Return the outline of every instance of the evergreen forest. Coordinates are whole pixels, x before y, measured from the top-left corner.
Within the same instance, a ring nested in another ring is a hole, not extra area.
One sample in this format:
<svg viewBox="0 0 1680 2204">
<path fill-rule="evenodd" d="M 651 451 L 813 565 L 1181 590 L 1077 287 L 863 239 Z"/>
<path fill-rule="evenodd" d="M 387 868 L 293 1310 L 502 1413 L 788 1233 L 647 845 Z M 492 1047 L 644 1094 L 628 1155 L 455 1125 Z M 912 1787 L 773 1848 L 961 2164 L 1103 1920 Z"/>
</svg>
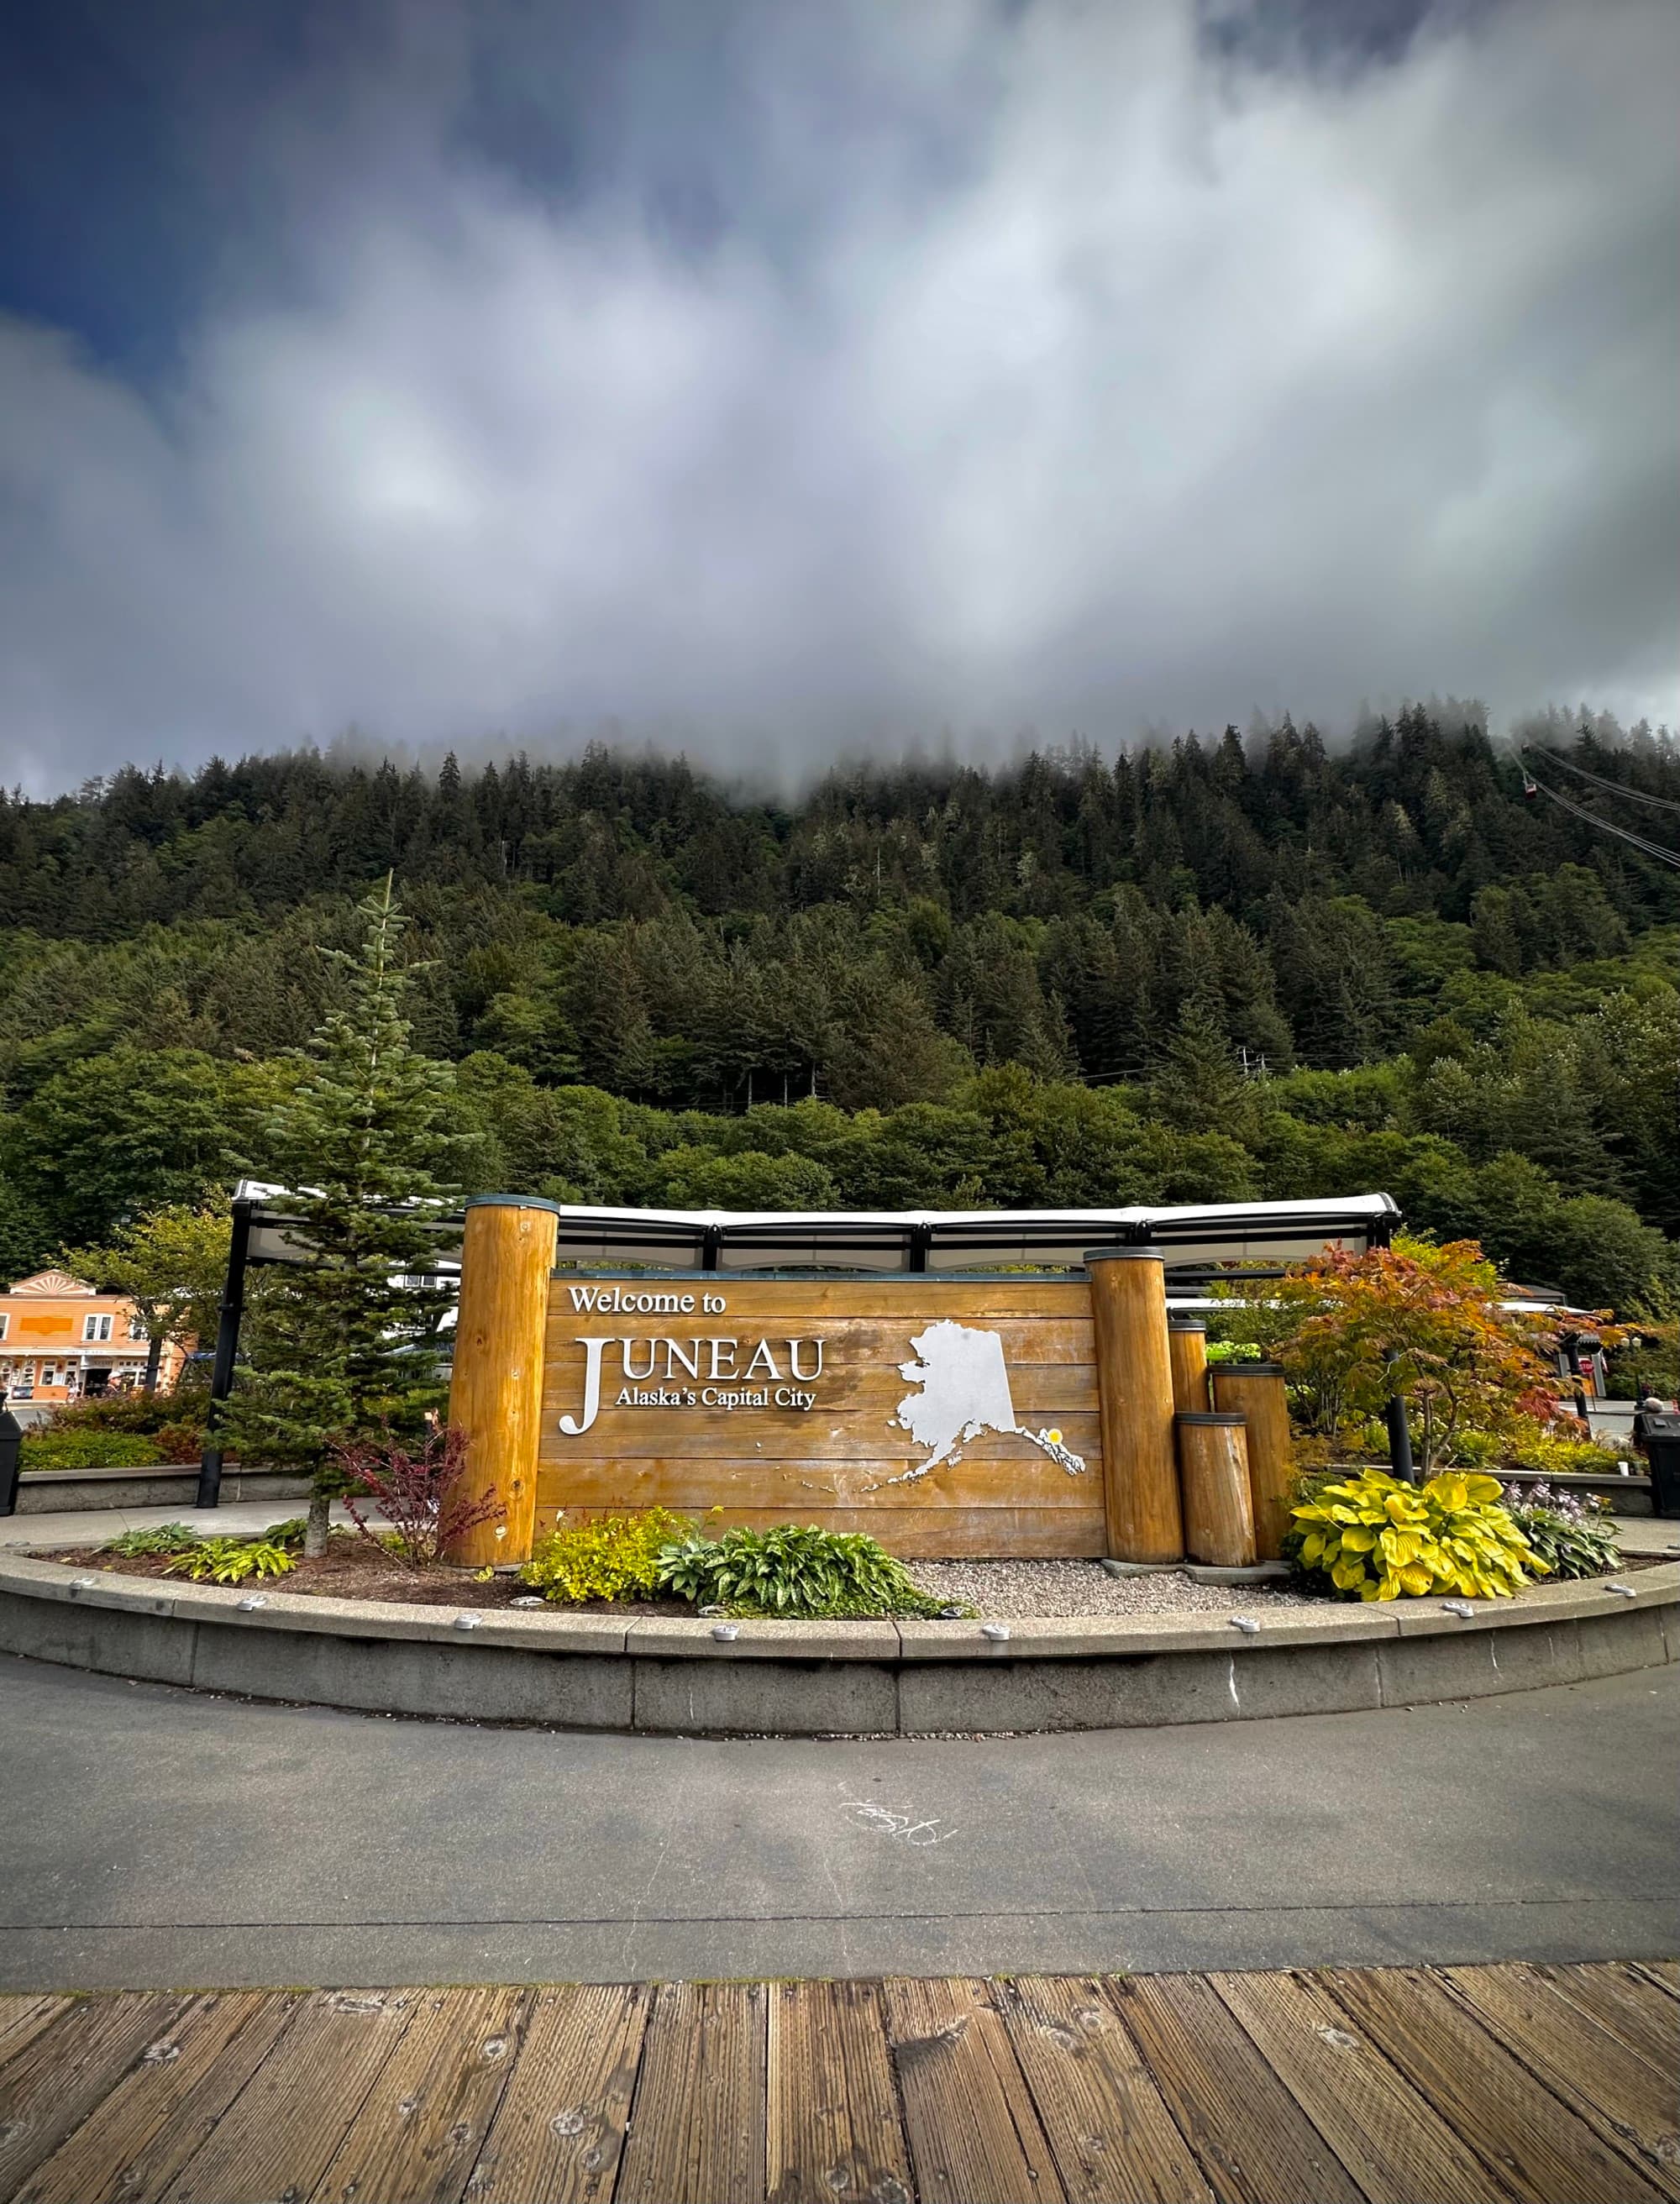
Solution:
<svg viewBox="0 0 1680 2204">
<path fill-rule="evenodd" d="M 290 1055 L 339 1000 L 359 898 L 394 872 L 416 968 L 408 1004 L 419 1046 L 449 1067 L 458 1171 L 466 1186 L 595 1203 L 746 1208 L 1090 1206 L 1391 1192 L 1416 1229 L 1479 1238 L 1511 1277 L 1628 1314 L 1671 1315 L 1680 1291 L 1680 873 L 1593 820 L 1680 845 L 1680 752 L 1667 736 L 1553 718 L 1538 736 L 1537 771 L 1578 809 L 1526 791 L 1523 763 L 1470 713 L 1413 707 L 1335 749 L 1294 723 L 1107 755 L 1077 746 L 985 770 L 943 759 L 837 768 L 794 798 L 734 789 L 674 759 L 597 747 L 572 760 L 416 768 L 301 751 L 181 772 L 131 768 L 53 801 L 0 797 L 0 1272 L 15 1277 L 159 1206 L 218 1197 L 238 1174 L 270 1175 L 267 1126 L 299 1069 Z"/>
</svg>

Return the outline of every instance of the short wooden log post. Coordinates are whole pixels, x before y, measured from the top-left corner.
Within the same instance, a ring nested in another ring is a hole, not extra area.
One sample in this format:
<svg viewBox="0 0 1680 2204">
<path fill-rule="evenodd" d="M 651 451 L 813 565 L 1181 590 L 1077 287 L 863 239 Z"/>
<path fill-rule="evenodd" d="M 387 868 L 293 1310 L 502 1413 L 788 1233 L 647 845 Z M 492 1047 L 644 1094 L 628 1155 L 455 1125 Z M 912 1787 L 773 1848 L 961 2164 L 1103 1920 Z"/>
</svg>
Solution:
<svg viewBox="0 0 1680 2204">
<path fill-rule="evenodd" d="M 1183 1559 L 1184 1550 L 1173 1426 L 1173 1403 L 1162 1257 L 1154 1250 L 1123 1247 L 1088 1253 L 1103 1458 L 1107 1551 L 1111 1557 L 1134 1561 L 1171 1562 Z"/>
<path fill-rule="evenodd" d="M 1250 1567 L 1256 1560 L 1256 1535 L 1243 1416 L 1235 1413 L 1192 1412 L 1178 1413 L 1176 1424 L 1186 1553 L 1193 1561 L 1220 1567 Z"/>
<path fill-rule="evenodd" d="M 1169 1318 L 1169 1351 L 1175 1410 L 1183 1413 L 1208 1413 L 1211 1409 L 1206 1352 L 1206 1324 L 1202 1319 L 1175 1313 Z"/>
<path fill-rule="evenodd" d="M 1217 1365 L 1213 1374 L 1213 1389 L 1217 1409 L 1242 1415 L 1246 1424 L 1248 1460 L 1258 1555 L 1261 1560 L 1280 1560 L 1284 1536 L 1291 1526 L 1290 1503 L 1295 1472 L 1284 1371 L 1279 1364 L 1235 1360 Z"/>
<path fill-rule="evenodd" d="M 460 1566 L 508 1565 L 530 1559 L 533 1535 L 549 1286 L 556 1245 L 557 1206 L 519 1196 L 478 1197 L 467 1204 L 462 1255 L 461 1287 L 448 1413 L 450 1425 L 467 1434 L 467 1455 L 457 1494 L 476 1500 L 489 1491 L 498 1512 L 448 1543 L 446 1558 Z"/>
</svg>

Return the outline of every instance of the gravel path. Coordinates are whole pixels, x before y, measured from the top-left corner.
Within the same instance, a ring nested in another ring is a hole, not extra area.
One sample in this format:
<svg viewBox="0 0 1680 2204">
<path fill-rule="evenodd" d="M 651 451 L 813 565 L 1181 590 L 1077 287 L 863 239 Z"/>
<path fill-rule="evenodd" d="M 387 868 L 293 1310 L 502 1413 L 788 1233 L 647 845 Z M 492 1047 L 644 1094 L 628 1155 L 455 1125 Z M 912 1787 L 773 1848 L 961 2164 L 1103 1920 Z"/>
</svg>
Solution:
<svg viewBox="0 0 1680 2204">
<path fill-rule="evenodd" d="M 988 1560 L 940 1561 L 918 1560 L 906 1562 L 907 1572 L 921 1588 L 939 1598 L 971 1604 L 984 1617 L 1026 1619 L 1193 1612 L 1227 1614 L 1267 1606 L 1322 1604 L 1267 1584 L 1218 1585 L 1197 1584 L 1179 1572 L 1117 1579 L 1094 1560 Z"/>
</svg>

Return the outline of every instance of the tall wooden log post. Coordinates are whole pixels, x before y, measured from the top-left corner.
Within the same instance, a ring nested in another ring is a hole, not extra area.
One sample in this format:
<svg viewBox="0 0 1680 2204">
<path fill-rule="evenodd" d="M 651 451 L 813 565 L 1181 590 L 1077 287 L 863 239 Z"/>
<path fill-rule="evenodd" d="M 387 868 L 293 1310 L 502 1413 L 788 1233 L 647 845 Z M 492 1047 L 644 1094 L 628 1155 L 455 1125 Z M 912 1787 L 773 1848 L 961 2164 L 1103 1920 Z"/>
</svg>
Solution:
<svg viewBox="0 0 1680 2204">
<path fill-rule="evenodd" d="M 1290 1497 L 1295 1473 L 1284 1372 L 1280 1365 L 1252 1361 L 1231 1361 L 1220 1363 L 1214 1372 L 1213 1388 L 1217 1408 L 1242 1415 L 1246 1425 L 1248 1460 L 1258 1556 L 1261 1560 L 1281 1559 L 1283 1537 L 1291 1527 Z"/>
<path fill-rule="evenodd" d="M 1169 1352 L 1175 1409 L 1182 1413 L 1208 1413 L 1211 1409 L 1206 1351 L 1206 1324 L 1202 1319 L 1174 1313 L 1169 1318 Z"/>
<path fill-rule="evenodd" d="M 1168 1564 L 1184 1558 L 1184 1541 L 1173 1426 L 1173 1402 L 1162 1257 L 1152 1249 L 1123 1248 L 1088 1253 L 1102 1446 L 1107 1554 L 1117 1560 Z"/>
<path fill-rule="evenodd" d="M 1186 1553 L 1195 1561 L 1220 1567 L 1247 1567 L 1256 1561 L 1256 1545 L 1244 1419 L 1239 1413 L 1179 1413 L 1176 1419 Z"/>
<path fill-rule="evenodd" d="M 458 1492 L 475 1500 L 489 1491 L 498 1513 L 449 1542 L 446 1558 L 460 1565 L 512 1564 L 530 1559 L 533 1533 L 549 1285 L 556 1245 L 558 1211 L 554 1204 L 522 1197 L 490 1195 L 469 1201 L 466 1216 L 460 1302 L 448 1415 L 450 1425 L 467 1434 L 467 1455 Z"/>
</svg>

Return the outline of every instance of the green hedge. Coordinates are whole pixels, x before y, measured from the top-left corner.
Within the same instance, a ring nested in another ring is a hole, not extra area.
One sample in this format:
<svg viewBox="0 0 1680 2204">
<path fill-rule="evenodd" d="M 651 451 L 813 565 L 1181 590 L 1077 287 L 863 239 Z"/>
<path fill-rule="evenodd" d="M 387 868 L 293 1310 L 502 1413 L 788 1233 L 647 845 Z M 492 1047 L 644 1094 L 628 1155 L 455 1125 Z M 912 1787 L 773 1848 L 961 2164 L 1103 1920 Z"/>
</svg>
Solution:
<svg viewBox="0 0 1680 2204">
<path fill-rule="evenodd" d="M 170 1458 L 151 1437 L 122 1431 L 85 1427 L 58 1429 L 50 1425 L 24 1435 L 19 1463 L 22 1471 L 65 1471 L 100 1468 L 145 1467 L 163 1463 Z"/>
</svg>

